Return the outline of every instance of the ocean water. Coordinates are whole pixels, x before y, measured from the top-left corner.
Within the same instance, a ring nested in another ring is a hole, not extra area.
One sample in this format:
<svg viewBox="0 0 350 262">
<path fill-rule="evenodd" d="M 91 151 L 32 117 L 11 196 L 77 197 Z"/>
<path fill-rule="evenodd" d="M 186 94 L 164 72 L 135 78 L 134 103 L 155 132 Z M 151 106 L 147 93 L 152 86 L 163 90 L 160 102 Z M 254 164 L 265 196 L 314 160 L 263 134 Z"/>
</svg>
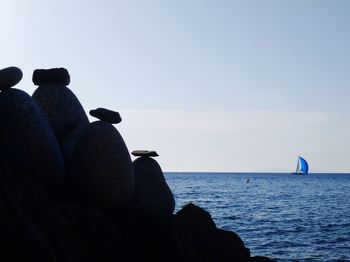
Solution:
<svg viewBox="0 0 350 262">
<path fill-rule="evenodd" d="M 293 176 L 289 174 L 251 173 L 165 173 L 165 178 L 175 197 L 176 203 L 176 211 L 186 204 L 191 202 L 209 211 L 218 228 L 220 228 L 236 232 L 242 239 L 253 255 L 264 255 L 279 261 L 350 261 L 350 174 L 312 174 L 305 176 Z"/>
</svg>

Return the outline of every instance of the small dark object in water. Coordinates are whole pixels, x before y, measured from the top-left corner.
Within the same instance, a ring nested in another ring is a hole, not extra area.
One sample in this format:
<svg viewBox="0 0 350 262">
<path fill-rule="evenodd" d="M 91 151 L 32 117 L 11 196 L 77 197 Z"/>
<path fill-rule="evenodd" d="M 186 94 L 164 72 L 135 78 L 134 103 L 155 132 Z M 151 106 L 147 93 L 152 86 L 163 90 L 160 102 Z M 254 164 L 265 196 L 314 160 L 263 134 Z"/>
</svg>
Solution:
<svg viewBox="0 0 350 262">
<path fill-rule="evenodd" d="M 137 156 L 142 156 L 155 157 L 159 156 L 156 152 L 156 151 L 140 150 L 134 150 L 132 153 L 132 155 Z"/>
<path fill-rule="evenodd" d="M 98 118 L 99 120 L 113 124 L 117 124 L 121 122 L 122 120 L 119 113 L 114 111 L 103 108 L 98 108 L 94 110 L 90 110 L 89 114 L 94 117 Z"/>
<path fill-rule="evenodd" d="M 35 85 L 41 85 L 44 83 L 55 83 L 53 82 L 60 83 L 65 85 L 69 85 L 70 81 L 70 76 L 66 68 L 53 68 L 51 69 L 38 69 L 34 70 L 32 80 Z"/>
<path fill-rule="evenodd" d="M 249 177 L 246 182 L 247 183 L 251 182 L 250 181 Z"/>
</svg>

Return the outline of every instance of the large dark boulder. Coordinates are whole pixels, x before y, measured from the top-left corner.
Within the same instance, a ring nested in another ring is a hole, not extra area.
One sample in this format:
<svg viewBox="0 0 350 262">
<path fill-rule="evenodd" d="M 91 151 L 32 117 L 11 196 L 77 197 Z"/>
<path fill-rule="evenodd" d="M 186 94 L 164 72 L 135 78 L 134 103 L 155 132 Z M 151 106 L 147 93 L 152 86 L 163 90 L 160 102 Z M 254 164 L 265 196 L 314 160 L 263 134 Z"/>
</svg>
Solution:
<svg viewBox="0 0 350 262">
<path fill-rule="evenodd" d="M 217 229 L 215 224 L 208 212 L 193 204 L 188 204 L 178 211 L 175 217 L 174 228 L 174 233 L 182 254 L 186 261 L 192 262 L 193 261 L 242 261 L 242 262 L 250 260 L 250 250 L 246 248 L 239 236 L 232 232 Z"/>
<path fill-rule="evenodd" d="M 146 156 L 142 156 L 133 161 L 133 167 L 135 174 L 135 190 L 131 200 L 128 206 L 129 215 L 137 219 L 144 219 L 157 221 L 158 220 L 162 220 L 172 215 L 175 205 L 174 197 L 170 189 L 165 180 L 164 175 L 157 161 L 150 157 Z"/>
<path fill-rule="evenodd" d="M 72 155 L 76 141 L 81 131 L 89 124 L 89 120 L 80 102 L 73 92 L 66 86 L 71 81 L 67 70 L 63 68 L 57 68 L 53 69 L 38 69 L 33 72 L 33 83 L 39 86 L 32 95 L 33 98 L 42 109 L 50 124 L 56 136 L 64 156 L 67 171 L 70 170 Z"/>
<path fill-rule="evenodd" d="M 23 161 L 22 165 L 26 165 L 27 170 L 32 170 L 32 174 L 37 178 L 44 187 L 49 188 L 56 188 L 62 185 L 64 173 L 64 165 L 62 155 L 56 138 L 46 118 L 41 109 L 28 94 L 21 90 L 11 88 L 0 92 L 0 121 L 1 127 L 7 135 L 9 139 L 18 152 Z"/>
<path fill-rule="evenodd" d="M 116 128 L 111 124 L 101 121 L 96 121 L 88 125 L 81 133 L 76 143 L 73 158 L 73 167 L 72 180 L 74 190 L 88 203 L 103 210 L 115 211 L 126 205 L 134 191 L 135 179 L 130 156 L 126 145 L 122 137 Z"/>
</svg>

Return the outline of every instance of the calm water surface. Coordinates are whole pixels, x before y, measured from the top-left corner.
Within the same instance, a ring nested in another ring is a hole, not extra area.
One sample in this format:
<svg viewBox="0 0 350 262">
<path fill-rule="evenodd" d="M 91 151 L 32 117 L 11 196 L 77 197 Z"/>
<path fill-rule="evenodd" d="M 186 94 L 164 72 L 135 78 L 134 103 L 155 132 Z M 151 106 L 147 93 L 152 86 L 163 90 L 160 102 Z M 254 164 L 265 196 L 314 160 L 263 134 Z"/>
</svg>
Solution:
<svg viewBox="0 0 350 262">
<path fill-rule="evenodd" d="M 313 174 L 306 176 L 293 176 L 289 174 L 225 173 L 166 173 L 165 177 L 176 199 L 176 210 L 191 202 L 209 211 L 218 227 L 236 232 L 242 239 L 253 255 L 264 255 L 280 261 L 350 261 L 350 174 Z M 246 183 L 249 177 L 250 182 Z"/>
</svg>

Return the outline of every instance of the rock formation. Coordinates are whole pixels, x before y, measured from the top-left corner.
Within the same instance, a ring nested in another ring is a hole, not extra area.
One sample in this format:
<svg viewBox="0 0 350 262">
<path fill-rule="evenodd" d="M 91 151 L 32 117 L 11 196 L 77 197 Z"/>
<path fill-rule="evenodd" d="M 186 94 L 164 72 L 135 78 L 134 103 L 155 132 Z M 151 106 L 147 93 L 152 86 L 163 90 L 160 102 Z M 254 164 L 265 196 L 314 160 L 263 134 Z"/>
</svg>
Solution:
<svg viewBox="0 0 350 262">
<path fill-rule="evenodd" d="M 133 161 L 133 166 L 135 174 L 135 191 L 128 207 L 129 211 L 133 217 L 157 221 L 165 218 L 169 216 L 173 213 L 175 205 L 175 201 L 172 193 L 166 182 L 161 168 L 157 162 L 149 156 L 158 156 L 158 154 L 154 151 L 137 150 L 132 152 L 133 155 L 140 157 Z"/>
<path fill-rule="evenodd" d="M 138 157 L 132 164 L 129 153 L 121 135 L 112 124 L 122 121 L 118 113 L 101 108 L 90 112 L 101 120 L 89 124 L 83 109 L 75 95 L 65 86 L 69 84 L 69 74 L 65 69 L 35 70 L 32 81 L 40 87 L 33 94 L 34 100 L 24 92 L 10 87 L 21 81 L 22 73 L 18 68 L 11 67 L 0 71 L 0 172 L 1 176 L 0 191 L 0 261 L 53 261 L 57 262 L 76 261 L 90 262 L 95 261 L 123 261 L 127 262 L 146 261 L 191 262 L 201 261 L 208 262 L 214 261 L 265 262 L 273 261 L 265 257 L 252 257 L 249 250 L 235 233 L 217 228 L 209 213 L 190 202 L 174 215 L 174 198 L 165 180 L 160 165 L 152 158 L 159 155 L 154 151 L 139 150 L 132 153 Z M 71 194 L 65 198 L 67 188 L 60 186 L 63 176 L 63 159 L 56 136 L 67 159 L 74 167 L 69 171 L 76 194 Z M 50 194 L 54 191 L 64 191 L 57 194 Z"/>
<path fill-rule="evenodd" d="M 60 186 L 63 181 L 64 171 L 64 165 L 61 152 L 55 136 L 46 118 L 41 109 L 28 94 L 21 90 L 9 87 L 20 80 L 22 76 L 20 69 L 8 68 L 0 71 L 1 83 L 0 89 L 3 91 L 0 94 L 0 118 L 1 128 L 7 135 L 13 146 L 18 152 L 22 160 L 21 164 L 25 165 L 30 172 L 37 178 L 44 187 L 49 188 L 56 188 Z M 8 79 L 7 83 L 4 79 Z"/>
<path fill-rule="evenodd" d="M 80 133 L 89 123 L 88 118 L 81 104 L 78 99 L 74 94 L 67 86 L 70 82 L 70 76 L 68 72 L 65 68 L 55 68 L 51 69 L 38 69 L 33 72 L 33 83 L 38 86 L 32 96 L 33 98 L 43 110 L 56 136 L 64 156 L 67 171 L 69 171 L 75 143 Z"/>
<path fill-rule="evenodd" d="M 77 141 L 73 155 L 73 174 L 72 176 L 74 188 L 79 192 L 82 197 L 95 206 L 105 210 L 115 211 L 124 206 L 128 202 L 134 191 L 135 180 L 130 157 L 127 147 L 122 137 L 116 128 L 110 123 L 103 121 L 95 121 L 88 125 L 81 133 Z M 112 111 L 102 110 L 110 115 Z M 109 117 L 101 116 L 101 119 L 106 119 Z"/>
</svg>

